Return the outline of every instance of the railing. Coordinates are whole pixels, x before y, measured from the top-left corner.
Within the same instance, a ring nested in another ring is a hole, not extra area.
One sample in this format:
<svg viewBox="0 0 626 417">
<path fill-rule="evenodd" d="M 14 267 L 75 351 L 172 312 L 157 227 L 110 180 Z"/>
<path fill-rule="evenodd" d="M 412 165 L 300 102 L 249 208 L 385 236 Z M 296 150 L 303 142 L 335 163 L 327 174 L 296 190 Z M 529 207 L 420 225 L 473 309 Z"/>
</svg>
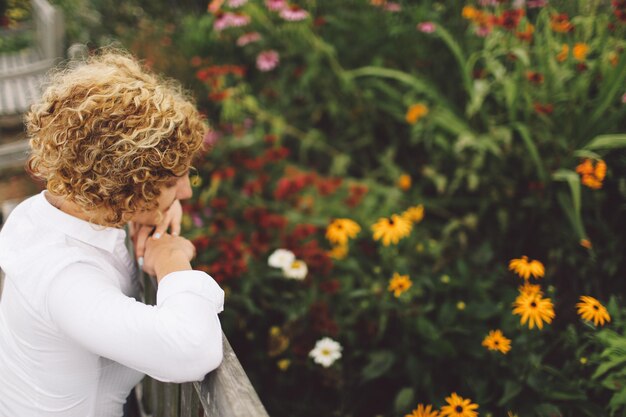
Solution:
<svg viewBox="0 0 626 417">
<path fill-rule="evenodd" d="M 214 371 L 208 374 L 202 382 L 197 382 L 180 384 L 164 383 L 146 377 L 142 383 L 140 391 L 142 414 L 156 417 L 268 417 L 267 413 L 228 341 L 223 334 L 223 348 L 224 358 L 222 364 Z M 141 273 L 144 284 L 144 301 L 148 304 L 154 304 L 156 299 L 156 285 L 154 279 Z"/>
</svg>

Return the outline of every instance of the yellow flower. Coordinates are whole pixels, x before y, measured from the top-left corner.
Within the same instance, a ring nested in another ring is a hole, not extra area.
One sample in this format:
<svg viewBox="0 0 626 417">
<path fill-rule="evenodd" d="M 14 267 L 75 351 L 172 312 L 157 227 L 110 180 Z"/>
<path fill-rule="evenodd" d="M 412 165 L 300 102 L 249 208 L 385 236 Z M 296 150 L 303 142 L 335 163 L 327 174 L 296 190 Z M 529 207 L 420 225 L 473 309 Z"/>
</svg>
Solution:
<svg viewBox="0 0 626 417">
<path fill-rule="evenodd" d="M 576 172 L 581 175 L 581 182 L 588 187 L 594 189 L 599 189 L 602 187 L 602 183 L 606 175 L 607 167 L 606 163 L 602 160 L 599 160 L 594 163 L 591 159 L 585 158 L 576 168 Z"/>
<path fill-rule="evenodd" d="M 393 292 L 395 297 L 398 297 L 405 292 L 412 286 L 412 282 L 408 275 L 401 275 L 395 272 L 393 276 L 390 280 L 388 288 L 388 291 Z"/>
<path fill-rule="evenodd" d="M 423 205 L 420 204 L 420 205 L 409 207 L 406 211 L 402 213 L 402 216 L 406 219 L 416 224 L 420 222 L 421 222 L 424 217 L 424 209 Z"/>
<path fill-rule="evenodd" d="M 507 414 L 508 417 L 518 417 L 518 415 L 517 414 L 512 412 L 513 411 L 508 411 Z"/>
<path fill-rule="evenodd" d="M 428 405 L 418 404 L 416 409 L 413 410 L 411 414 L 408 414 L 404 416 L 406 417 L 439 417 L 439 412 L 435 410 L 432 409 L 432 405 Z"/>
<path fill-rule="evenodd" d="M 456 394 L 457 393 L 453 393 L 445 399 L 448 404 L 441 407 L 441 417 L 477 417 L 479 414 L 475 411 L 478 407 L 478 405 L 472 403 L 470 399 L 464 399 Z"/>
<path fill-rule="evenodd" d="M 584 62 L 589 51 L 589 46 L 585 43 L 576 43 L 573 48 L 572 53 L 573 57 L 577 60 L 582 62 L 583 60 Z"/>
<path fill-rule="evenodd" d="M 577 311 L 583 320 L 589 321 L 593 321 L 595 326 L 602 325 L 606 322 L 610 322 L 611 320 L 610 316 L 606 308 L 596 299 L 592 297 L 588 296 L 580 296 L 581 303 L 577 303 Z"/>
<path fill-rule="evenodd" d="M 381 239 L 384 246 L 388 246 L 391 244 L 397 244 L 399 240 L 409 235 L 412 229 L 412 223 L 399 215 L 394 214 L 390 217 L 380 218 L 372 227 L 373 235 L 373 239 L 377 241 Z"/>
<path fill-rule="evenodd" d="M 566 60 L 569 54 L 569 47 L 567 44 L 563 44 L 561 50 L 557 55 L 556 57 L 557 61 L 562 62 Z"/>
<path fill-rule="evenodd" d="M 610 52 L 608 55 L 608 60 L 612 67 L 616 67 L 619 61 L 619 55 L 615 52 Z"/>
<path fill-rule="evenodd" d="M 349 238 L 353 238 L 360 232 L 361 228 L 357 223 L 352 220 L 344 218 L 334 219 L 327 228 L 326 233 L 326 238 L 332 243 L 336 245 L 347 245 Z"/>
<path fill-rule="evenodd" d="M 487 336 L 483 339 L 482 346 L 483 346 L 490 350 L 499 351 L 503 354 L 505 354 L 510 351 L 511 347 L 511 340 L 505 337 L 500 330 L 491 330 Z"/>
<path fill-rule="evenodd" d="M 286 371 L 289 367 L 291 363 L 292 362 L 288 359 L 282 359 L 277 362 L 277 367 L 282 371 Z"/>
<path fill-rule="evenodd" d="M 592 248 L 592 244 L 590 240 L 588 239 L 581 239 L 579 242 L 579 244 L 583 247 L 587 249 L 591 249 Z"/>
<path fill-rule="evenodd" d="M 457 309 L 461 311 L 465 310 L 466 306 L 466 303 L 463 301 L 458 301 L 456 305 Z"/>
<path fill-rule="evenodd" d="M 509 270 L 514 271 L 518 275 L 528 281 L 531 275 L 535 278 L 540 278 L 544 276 L 545 272 L 544 265 L 540 261 L 536 260 L 531 260 L 529 261 L 527 256 L 522 256 L 522 258 L 510 260 L 509 265 Z"/>
<path fill-rule="evenodd" d="M 418 121 L 429 113 L 429 108 L 425 104 L 421 103 L 417 103 L 409 107 L 405 117 L 408 124 L 414 124 L 418 122 Z"/>
<path fill-rule="evenodd" d="M 346 245 L 335 245 L 337 246 L 333 246 L 331 250 L 327 252 L 328 256 L 336 260 L 340 260 L 345 259 L 348 253 L 348 246 Z"/>
<path fill-rule="evenodd" d="M 479 10 L 472 6 L 464 6 L 462 10 L 462 17 L 469 20 L 473 20 L 477 18 L 480 14 L 481 13 Z"/>
<path fill-rule="evenodd" d="M 402 174 L 399 178 L 397 182 L 397 186 L 404 191 L 406 191 L 410 188 L 412 184 L 412 180 L 410 175 L 406 174 Z"/>
<path fill-rule="evenodd" d="M 271 358 L 279 355 L 287 349 L 289 345 L 289 338 L 283 334 L 280 328 L 276 326 L 272 326 L 269 331 L 268 344 L 268 354 Z"/>
<path fill-rule="evenodd" d="M 543 294 L 540 285 L 531 284 L 527 281 L 525 281 L 524 284 L 518 287 L 518 290 L 520 294 L 525 294 L 532 295 L 537 294 L 542 296 Z"/>
<path fill-rule="evenodd" d="M 551 299 L 547 298 L 543 298 L 540 294 L 530 294 L 522 293 L 515 299 L 513 314 L 522 316 L 520 322 L 523 326 L 528 321 L 530 329 L 533 329 L 536 324 L 541 331 L 544 321 L 549 324 L 555 316 Z"/>
</svg>

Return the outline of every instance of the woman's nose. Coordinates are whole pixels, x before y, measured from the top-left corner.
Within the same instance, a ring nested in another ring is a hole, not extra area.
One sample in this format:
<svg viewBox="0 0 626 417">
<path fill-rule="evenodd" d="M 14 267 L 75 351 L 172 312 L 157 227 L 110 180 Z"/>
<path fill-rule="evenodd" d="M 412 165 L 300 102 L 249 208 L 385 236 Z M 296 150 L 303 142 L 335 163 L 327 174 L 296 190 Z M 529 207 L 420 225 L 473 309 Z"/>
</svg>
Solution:
<svg viewBox="0 0 626 417">
<path fill-rule="evenodd" d="M 191 198 L 192 194 L 192 189 L 189 176 L 186 175 L 180 179 L 177 187 L 176 199 L 181 200 Z"/>
</svg>

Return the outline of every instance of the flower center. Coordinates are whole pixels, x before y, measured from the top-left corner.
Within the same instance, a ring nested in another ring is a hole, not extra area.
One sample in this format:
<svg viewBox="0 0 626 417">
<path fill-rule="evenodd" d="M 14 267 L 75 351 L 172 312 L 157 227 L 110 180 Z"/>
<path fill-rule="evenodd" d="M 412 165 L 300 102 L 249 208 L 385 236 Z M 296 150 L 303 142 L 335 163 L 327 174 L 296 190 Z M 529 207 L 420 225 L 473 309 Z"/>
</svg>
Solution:
<svg viewBox="0 0 626 417">
<path fill-rule="evenodd" d="M 326 349 L 322 349 L 321 354 L 324 356 L 329 356 L 331 352 L 329 351 L 331 350 Z"/>
<path fill-rule="evenodd" d="M 532 308 L 536 308 L 537 306 L 537 305 L 535 301 L 534 301 L 530 303 L 530 305 Z"/>
<path fill-rule="evenodd" d="M 597 311 L 599 310 L 599 309 L 598 305 L 593 305 L 593 309 Z"/>
<path fill-rule="evenodd" d="M 455 412 L 461 414 L 463 411 L 463 407 L 459 405 L 458 404 L 455 408 Z"/>
<path fill-rule="evenodd" d="M 499 341 L 497 340 L 493 342 L 495 343 L 493 344 L 498 345 L 499 343 Z"/>
</svg>

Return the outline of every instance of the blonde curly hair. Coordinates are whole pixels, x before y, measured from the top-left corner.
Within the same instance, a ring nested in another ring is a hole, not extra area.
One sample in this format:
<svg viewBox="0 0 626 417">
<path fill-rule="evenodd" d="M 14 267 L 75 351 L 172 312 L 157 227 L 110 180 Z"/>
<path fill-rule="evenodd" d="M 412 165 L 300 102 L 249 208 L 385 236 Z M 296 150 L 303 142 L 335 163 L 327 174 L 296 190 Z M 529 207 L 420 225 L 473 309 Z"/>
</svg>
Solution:
<svg viewBox="0 0 626 417">
<path fill-rule="evenodd" d="M 54 195 L 63 196 L 88 213 L 92 222 L 114 227 L 121 227 L 136 213 L 156 209 L 161 187 L 177 176 L 185 175 L 194 156 L 201 147 L 207 126 L 191 100 L 174 81 L 161 79 L 145 69 L 132 56 L 119 51 L 107 50 L 76 67 L 60 70 L 51 75 L 48 86 L 39 102 L 33 105 L 26 117 L 26 126 L 32 151 L 26 167 L 36 177 L 45 181 L 47 190 Z"/>
</svg>

